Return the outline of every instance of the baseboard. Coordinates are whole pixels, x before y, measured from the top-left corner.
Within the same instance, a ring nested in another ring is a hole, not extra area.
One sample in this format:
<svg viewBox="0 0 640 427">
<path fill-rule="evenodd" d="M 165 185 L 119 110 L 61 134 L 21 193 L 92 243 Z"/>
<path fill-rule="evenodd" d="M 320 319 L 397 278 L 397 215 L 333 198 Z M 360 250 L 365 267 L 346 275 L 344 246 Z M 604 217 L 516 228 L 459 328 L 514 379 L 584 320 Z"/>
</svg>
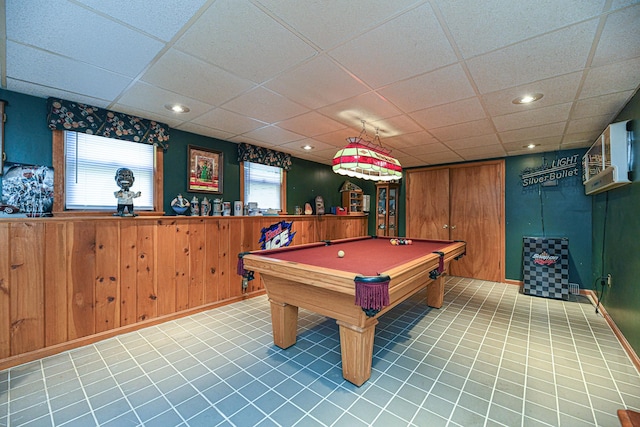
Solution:
<svg viewBox="0 0 640 427">
<path fill-rule="evenodd" d="M 598 305 L 598 297 L 594 291 L 590 290 L 581 289 L 580 293 L 590 299 L 595 308 L 597 306 L 599 311 L 607 322 L 625 351 L 628 355 L 639 373 L 640 373 L 640 359 L 635 351 L 628 342 L 613 320 L 608 314 L 605 308 L 602 304 Z"/>
</svg>

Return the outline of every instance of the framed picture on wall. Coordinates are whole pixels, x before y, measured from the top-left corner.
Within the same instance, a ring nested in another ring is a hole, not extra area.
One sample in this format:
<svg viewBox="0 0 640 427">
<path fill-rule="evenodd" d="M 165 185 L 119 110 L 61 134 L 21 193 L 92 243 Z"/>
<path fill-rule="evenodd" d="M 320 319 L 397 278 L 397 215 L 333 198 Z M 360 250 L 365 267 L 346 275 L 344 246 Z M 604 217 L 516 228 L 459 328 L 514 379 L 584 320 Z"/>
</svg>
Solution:
<svg viewBox="0 0 640 427">
<path fill-rule="evenodd" d="M 223 152 L 212 150 L 207 148 L 188 145 L 188 179 L 187 192 L 198 192 L 216 194 L 222 194 L 223 188 Z"/>
</svg>

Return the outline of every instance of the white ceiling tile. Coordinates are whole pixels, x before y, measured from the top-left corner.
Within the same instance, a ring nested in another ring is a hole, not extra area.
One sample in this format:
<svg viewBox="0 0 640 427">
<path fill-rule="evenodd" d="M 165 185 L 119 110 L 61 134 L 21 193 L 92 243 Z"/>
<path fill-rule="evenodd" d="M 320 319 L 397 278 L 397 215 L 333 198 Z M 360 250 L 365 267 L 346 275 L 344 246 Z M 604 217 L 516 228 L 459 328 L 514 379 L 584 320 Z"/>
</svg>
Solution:
<svg viewBox="0 0 640 427">
<path fill-rule="evenodd" d="M 635 6 L 627 8 L 611 14 L 606 17 L 606 22 L 599 41 L 593 60 L 592 66 L 595 67 L 634 58 L 640 57 L 640 23 L 640 4 L 636 4 Z"/>
<path fill-rule="evenodd" d="M 453 63 L 457 59 L 429 4 L 425 4 L 398 17 L 329 52 L 331 56 L 368 84 L 375 88 Z"/>
<path fill-rule="evenodd" d="M 567 145 L 576 146 L 574 145 L 590 146 L 602 132 L 600 129 L 595 130 L 573 133 L 567 133 L 563 136 L 562 141 L 563 146 Z"/>
<path fill-rule="evenodd" d="M 585 67 L 585 60 L 590 50 L 597 27 L 598 20 L 592 20 L 530 39 L 484 55 L 469 59 L 467 63 L 469 70 L 481 93 L 487 93 L 580 70 Z"/>
<path fill-rule="evenodd" d="M 567 134 L 585 132 L 601 132 L 610 124 L 612 119 L 611 115 L 601 116 L 591 117 L 579 119 L 573 119 L 569 121 L 566 132 Z"/>
<path fill-rule="evenodd" d="M 559 147 L 554 148 L 549 146 L 545 147 L 539 146 L 541 147 L 535 147 L 532 149 L 526 147 L 522 148 L 508 149 L 505 150 L 508 156 L 529 155 L 536 153 L 544 153 L 550 151 L 556 151 L 560 149 Z"/>
<path fill-rule="evenodd" d="M 432 165 L 460 162 L 464 160 L 461 156 L 456 153 L 452 151 L 448 150 L 449 151 L 434 152 L 430 153 L 426 153 L 419 156 L 421 160 L 422 160 L 428 164 L 434 164 Z"/>
<path fill-rule="evenodd" d="M 285 21 L 298 32 L 315 44 L 324 49 L 329 49 L 337 44 L 381 23 L 416 3 L 415 0 L 340 0 L 332 2 L 330 8 L 325 1 L 307 0 L 302 8 L 299 0 L 258 0 L 261 4 Z"/>
<path fill-rule="evenodd" d="M 406 112 L 411 112 L 471 97 L 476 95 L 460 64 L 454 64 L 411 79 L 399 82 L 379 90 L 380 94 Z"/>
<path fill-rule="evenodd" d="M 222 140 L 228 140 L 236 136 L 236 134 L 209 127 L 191 122 L 186 122 L 174 127 L 177 129 L 196 134 L 210 137 L 215 138 Z"/>
<path fill-rule="evenodd" d="M 462 123 L 430 130 L 430 133 L 440 140 L 443 141 L 448 141 L 456 139 L 462 139 L 475 136 L 490 134 L 495 132 L 494 126 L 491 120 L 487 119 L 483 119 L 475 121 Z"/>
<path fill-rule="evenodd" d="M 496 134 L 487 134 L 489 135 L 484 135 L 450 141 L 443 143 L 451 149 L 459 153 L 460 153 L 460 150 L 465 149 L 483 147 L 488 147 L 501 144 Z"/>
<path fill-rule="evenodd" d="M 305 160 L 321 164 L 331 165 L 331 160 L 326 157 L 328 155 L 323 152 L 316 153 L 314 152 L 301 152 L 294 155 L 294 157 Z"/>
<path fill-rule="evenodd" d="M 265 84 L 265 86 L 300 104 L 313 109 L 322 107 L 367 92 L 368 88 L 352 76 L 338 66 L 326 56 L 322 55 L 314 58 L 298 67 L 286 72 Z"/>
<path fill-rule="evenodd" d="M 7 63 L 7 77 L 19 80 L 28 81 L 46 87 L 54 87 L 72 94 L 72 99 L 78 93 L 88 97 L 109 100 L 116 98 L 131 82 L 130 78 L 81 62 L 76 61 L 67 57 L 52 54 L 42 50 L 29 47 L 8 41 L 6 46 Z M 97 80 L 101 84 L 96 84 Z"/>
<path fill-rule="evenodd" d="M 336 147 L 344 147 L 347 143 L 347 138 L 353 137 L 357 137 L 359 135 L 359 131 L 351 128 L 346 128 L 341 130 L 315 136 L 314 139 L 333 146 Z"/>
<path fill-rule="evenodd" d="M 156 87 L 141 82 L 137 82 L 126 91 L 118 100 L 117 105 L 133 108 L 138 108 L 142 110 L 155 113 L 164 117 L 175 118 L 181 121 L 188 121 L 210 110 L 211 106 L 190 98 Z M 186 113 L 174 113 L 165 107 L 166 104 L 179 104 L 188 106 L 190 111 Z"/>
<path fill-rule="evenodd" d="M 508 131 L 499 133 L 499 136 L 503 143 L 507 143 L 519 141 L 524 141 L 549 137 L 555 137 L 553 136 L 562 137 L 566 123 L 565 121 L 552 124 L 523 129 Z"/>
<path fill-rule="evenodd" d="M 49 87 L 21 80 L 16 80 L 11 78 L 7 78 L 7 85 L 6 89 L 19 93 L 25 94 L 41 98 L 56 97 L 82 103 L 89 105 L 107 109 L 109 108 L 109 102 L 103 99 L 94 98 L 89 96 L 75 94 L 73 97 L 69 97 L 69 92 L 58 89 L 53 89 Z"/>
<path fill-rule="evenodd" d="M 604 1 L 564 0 L 541 0 L 520 2 L 511 0 L 463 0 L 453 2 L 449 0 L 438 0 L 437 3 L 444 17 L 445 21 L 463 56 L 468 58 L 540 35 L 546 32 L 597 16 L 603 9 Z"/>
<path fill-rule="evenodd" d="M 221 67 L 241 77 L 259 83 L 264 81 L 295 65 L 300 61 L 309 59 L 318 52 L 272 18 L 250 3 L 233 0 L 219 0 L 206 10 L 200 19 L 192 25 L 176 43 L 176 47 L 189 53 Z"/>
<path fill-rule="evenodd" d="M 216 108 L 194 119 L 193 122 L 200 125 L 221 130 L 233 134 L 243 134 L 266 125 L 267 123 L 253 119 L 243 115 L 220 108 Z"/>
<path fill-rule="evenodd" d="M 148 36 L 64 0 L 8 1 L 6 5 L 7 39 L 81 61 L 85 67 L 89 64 L 107 70 L 115 72 L 131 77 L 138 75 L 164 46 L 164 44 Z M 45 67 L 41 72 L 49 74 Z"/>
<path fill-rule="evenodd" d="M 451 152 L 450 148 L 443 144 L 439 142 L 424 144 L 407 147 L 404 147 L 400 150 L 407 155 L 414 156 L 420 156 L 426 154 L 438 153 L 447 152 Z"/>
<path fill-rule="evenodd" d="M 409 168 L 413 168 L 423 166 L 428 163 L 425 162 L 425 161 L 418 157 L 404 157 L 400 158 L 397 158 L 398 160 L 401 164 L 404 169 Z"/>
<path fill-rule="evenodd" d="M 178 2 L 174 0 L 153 0 L 153 7 L 149 7 L 148 2 L 138 1 L 123 2 L 119 0 L 77 0 L 94 9 L 117 19 L 165 41 L 172 39 L 175 35 L 208 0 L 182 0 Z"/>
<path fill-rule="evenodd" d="M 450 126 L 456 123 L 461 123 L 483 119 L 486 117 L 478 98 L 471 98 L 467 99 L 414 112 L 410 116 L 427 129 Z"/>
<path fill-rule="evenodd" d="M 325 144 L 319 141 L 311 139 L 302 139 L 304 140 L 293 141 L 278 145 L 278 149 L 285 149 L 292 153 L 312 153 L 327 150 L 331 151 L 334 156 L 337 151 L 336 148 L 328 144 Z M 305 150 L 304 147 L 307 145 L 314 147 L 312 151 Z"/>
<path fill-rule="evenodd" d="M 332 146 L 328 144 L 324 144 L 318 141 L 319 145 L 313 150 L 311 152 L 312 156 L 313 155 L 327 156 L 327 158 L 332 160 L 335 155 L 341 147 L 337 148 Z M 310 145 L 316 145 L 315 139 Z"/>
<path fill-rule="evenodd" d="M 584 72 L 577 72 L 530 83 L 500 91 L 484 94 L 482 98 L 489 114 L 494 115 L 501 115 L 549 106 L 574 101 Z M 540 100 L 530 104 L 513 104 L 513 100 L 527 94 L 534 94 L 542 92 L 543 96 Z"/>
<path fill-rule="evenodd" d="M 416 132 L 397 136 L 389 138 L 385 138 L 381 140 L 383 146 L 403 150 L 408 147 L 412 147 L 420 145 L 426 145 L 440 143 L 434 137 L 425 131 Z"/>
<path fill-rule="evenodd" d="M 555 137 L 539 138 L 534 138 L 526 140 L 514 142 L 506 143 L 502 144 L 505 150 L 509 153 L 519 151 L 529 151 L 537 149 L 552 150 L 556 150 L 560 147 L 561 137 L 559 136 L 553 136 Z M 534 149 L 528 148 L 529 144 L 533 144 L 536 146 Z"/>
<path fill-rule="evenodd" d="M 370 92 L 317 110 L 321 113 L 354 128 L 362 128 L 361 120 L 365 120 L 367 124 L 391 117 L 398 116 L 401 112 L 396 107 L 375 93 Z M 368 131 L 372 131 L 374 128 L 368 125 Z"/>
<path fill-rule="evenodd" d="M 171 128 L 176 128 L 181 125 L 184 121 L 176 117 L 176 115 L 164 115 L 151 111 L 147 111 L 138 107 L 134 107 L 122 104 L 116 104 L 108 108 L 114 111 L 139 117 L 160 122 L 167 124 Z"/>
<path fill-rule="evenodd" d="M 592 145 L 589 143 L 579 143 L 575 142 L 577 143 L 563 143 L 560 145 L 560 149 L 563 150 L 573 149 L 584 148 L 590 147 Z"/>
<path fill-rule="evenodd" d="M 142 77 L 143 81 L 170 91 L 183 94 L 191 98 L 196 99 L 211 105 L 219 105 L 233 98 L 255 86 L 252 82 L 237 77 L 213 65 L 208 64 L 194 57 L 176 50 L 172 49 L 161 56 Z"/>
<path fill-rule="evenodd" d="M 506 152 L 500 143 L 495 145 L 486 146 L 480 147 L 474 147 L 461 149 L 457 149 L 456 153 L 464 159 L 467 160 L 476 160 L 489 158 L 496 157 L 504 157 L 506 154 Z"/>
<path fill-rule="evenodd" d="M 370 124 L 374 129 L 378 127 L 380 139 L 387 139 L 391 137 L 420 131 L 422 128 L 409 117 L 404 115 L 398 115 L 400 116 L 391 117 L 380 120 L 372 121 Z"/>
<path fill-rule="evenodd" d="M 630 60 L 594 68 L 588 70 L 586 79 L 580 94 L 580 98 L 588 98 L 611 93 L 638 89 L 638 78 L 640 67 L 640 58 L 636 58 Z"/>
<path fill-rule="evenodd" d="M 307 113 L 278 123 L 277 125 L 282 128 L 290 131 L 299 133 L 313 137 L 317 135 L 333 132 L 345 128 L 345 125 L 313 111 Z"/>
<path fill-rule="evenodd" d="M 303 136 L 278 127 L 274 125 L 271 125 L 253 130 L 242 135 L 246 137 L 274 145 L 279 146 L 292 141 L 298 141 L 305 138 Z"/>
<path fill-rule="evenodd" d="M 223 107 L 228 110 L 259 120 L 269 123 L 273 123 L 291 118 L 298 115 L 306 113 L 308 109 L 285 98 L 271 91 L 260 87 L 258 87 L 224 104 Z"/>
<path fill-rule="evenodd" d="M 621 110 L 627 102 L 633 95 L 633 91 L 627 91 L 625 92 L 619 92 L 591 98 L 583 99 L 576 102 L 570 118 L 575 119 L 610 114 Z"/>
<path fill-rule="evenodd" d="M 542 108 L 538 108 L 520 112 L 497 116 L 492 117 L 496 128 L 500 132 L 532 127 L 550 123 L 567 121 L 572 103 L 565 103 Z"/>
</svg>

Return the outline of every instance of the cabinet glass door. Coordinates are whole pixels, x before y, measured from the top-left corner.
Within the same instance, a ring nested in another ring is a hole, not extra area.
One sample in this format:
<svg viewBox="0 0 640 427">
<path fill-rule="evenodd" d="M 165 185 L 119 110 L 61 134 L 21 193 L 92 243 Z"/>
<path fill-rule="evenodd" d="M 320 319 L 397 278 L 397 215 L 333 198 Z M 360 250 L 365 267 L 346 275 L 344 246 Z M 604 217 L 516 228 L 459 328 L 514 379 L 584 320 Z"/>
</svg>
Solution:
<svg viewBox="0 0 640 427">
<path fill-rule="evenodd" d="M 396 225 L 397 227 L 396 218 L 396 203 L 397 189 L 390 186 L 389 190 L 388 205 L 388 236 L 396 236 Z"/>
<path fill-rule="evenodd" d="M 386 188 L 377 188 L 377 213 L 376 211 L 377 218 L 377 232 L 376 234 L 381 236 L 385 235 L 386 229 L 387 202 L 386 204 L 387 197 Z"/>
</svg>

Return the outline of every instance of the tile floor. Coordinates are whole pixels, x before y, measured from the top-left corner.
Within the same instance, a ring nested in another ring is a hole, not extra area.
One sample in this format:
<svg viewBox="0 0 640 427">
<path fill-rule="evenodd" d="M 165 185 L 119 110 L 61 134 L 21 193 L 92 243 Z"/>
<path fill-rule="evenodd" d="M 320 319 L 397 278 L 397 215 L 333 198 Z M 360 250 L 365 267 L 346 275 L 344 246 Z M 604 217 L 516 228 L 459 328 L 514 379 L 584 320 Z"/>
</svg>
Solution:
<svg viewBox="0 0 640 427">
<path fill-rule="evenodd" d="M 334 321 L 304 310 L 300 310 L 298 343 L 287 351 L 273 347 L 267 298 L 259 297 L 110 339 L 0 372 L 0 426 L 352 426 L 619 426 L 615 411 L 626 406 L 640 411 L 640 376 L 606 323 L 584 296 L 568 302 L 523 295 L 515 285 L 448 277 L 444 307 L 438 310 L 425 307 L 420 293 L 382 317 L 376 331 L 372 378 L 359 388 L 342 379 L 338 330 Z"/>
</svg>

